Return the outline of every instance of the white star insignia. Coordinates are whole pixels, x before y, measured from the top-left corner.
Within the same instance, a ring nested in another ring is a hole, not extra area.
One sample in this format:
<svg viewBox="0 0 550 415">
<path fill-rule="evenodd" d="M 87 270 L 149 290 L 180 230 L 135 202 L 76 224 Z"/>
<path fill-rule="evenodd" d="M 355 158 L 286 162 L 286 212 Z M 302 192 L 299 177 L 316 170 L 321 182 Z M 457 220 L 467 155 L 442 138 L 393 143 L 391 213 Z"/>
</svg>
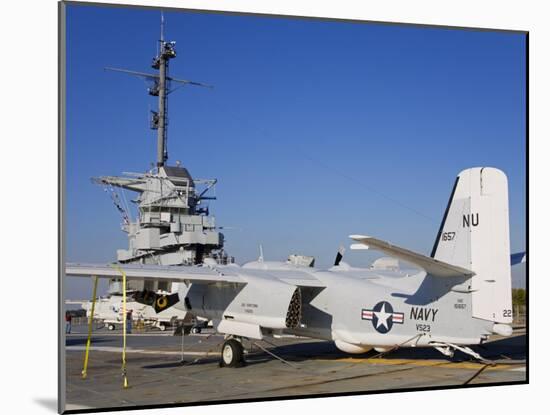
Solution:
<svg viewBox="0 0 550 415">
<path fill-rule="evenodd" d="M 385 303 L 384 303 L 381 310 L 377 312 L 375 310 L 374 314 L 376 315 L 378 321 L 377 322 L 376 328 L 380 327 L 382 324 L 386 329 L 390 328 L 388 326 L 388 320 L 392 315 L 392 313 L 387 313 L 385 310 Z"/>
</svg>

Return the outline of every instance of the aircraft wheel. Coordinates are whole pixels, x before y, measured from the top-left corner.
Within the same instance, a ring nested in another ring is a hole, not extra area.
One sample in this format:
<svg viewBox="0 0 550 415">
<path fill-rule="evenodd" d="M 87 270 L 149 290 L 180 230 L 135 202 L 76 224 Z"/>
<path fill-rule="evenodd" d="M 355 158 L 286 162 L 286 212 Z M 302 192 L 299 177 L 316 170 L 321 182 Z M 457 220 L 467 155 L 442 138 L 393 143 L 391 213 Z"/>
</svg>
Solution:
<svg viewBox="0 0 550 415">
<path fill-rule="evenodd" d="M 221 355 L 221 367 L 239 367 L 243 365 L 244 361 L 244 352 L 242 344 L 238 341 L 234 339 L 228 339 L 223 345 Z"/>
<path fill-rule="evenodd" d="M 109 331 L 113 331 L 115 328 L 116 327 L 112 324 L 108 324 L 107 328 L 108 328 Z"/>
<path fill-rule="evenodd" d="M 201 332 L 201 328 L 199 327 L 194 327 L 191 329 L 191 333 L 194 334 L 200 334 Z"/>
</svg>

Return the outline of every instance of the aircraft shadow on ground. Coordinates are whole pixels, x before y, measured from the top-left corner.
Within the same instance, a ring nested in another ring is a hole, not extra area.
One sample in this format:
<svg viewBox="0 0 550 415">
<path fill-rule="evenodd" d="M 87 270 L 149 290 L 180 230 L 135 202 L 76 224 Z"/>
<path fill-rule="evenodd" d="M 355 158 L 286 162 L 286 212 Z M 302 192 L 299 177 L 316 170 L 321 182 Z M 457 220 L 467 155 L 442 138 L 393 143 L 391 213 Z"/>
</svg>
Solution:
<svg viewBox="0 0 550 415">
<path fill-rule="evenodd" d="M 281 346 L 271 349 L 270 351 L 280 357 L 291 362 L 295 362 L 314 359 L 335 360 L 346 358 L 351 359 L 355 358 L 359 359 L 372 358 L 380 355 L 386 359 L 412 359 L 421 360 L 446 359 L 452 361 L 458 361 L 471 360 L 470 356 L 457 351 L 452 359 L 446 357 L 436 350 L 432 348 L 403 348 L 388 352 L 382 355 L 374 350 L 358 355 L 352 355 L 339 351 L 332 342 L 320 342 L 315 344 L 307 343 Z M 515 337 L 501 339 L 482 345 L 471 347 L 483 357 L 489 360 L 511 359 L 516 360 L 524 360 L 526 357 L 526 335 L 513 336 Z"/>
<path fill-rule="evenodd" d="M 490 360 L 492 359 L 499 360 L 497 359 L 507 358 L 515 360 L 525 360 L 527 355 L 527 336 L 524 334 L 509 338 L 505 338 L 494 341 L 487 344 L 475 346 L 473 349 L 484 357 Z"/>
<path fill-rule="evenodd" d="M 179 360 L 154 364 L 152 364 L 141 366 L 142 369 L 164 369 L 197 365 L 201 365 L 214 363 L 218 363 L 221 357 L 218 356 L 214 356 L 210 357 L 207 357 L 195 359 L 195 358 L 186 357 L 184 361 Z"/>
<path fill-rule="evenodd" d="M 452 359 L 445 356 L 433 348 L 402 348 L 387 353 L 381 354 L 373 350 L 363 354 L 353 355 L 342 352 L 336 348 L 333 342 L 312 342 L 272 347 L 266 347 L 270 352 L 290 363 L 312 360 L 369 359 L 379 356 L 386 359 L 437 360 L 445 360 L 457 362 L 473 360 L 470 356 L 457 351 Z M 497 340 L 484 345 L 473 346 L 472 349 L 488 360 L 500 360 L 504 359 L 521 360 L 526 359 L 526 334 Z M 160 369 L 209 364 L 219 362 L 219 356 L 214 355 L 198 359 L 187 357 L 184 363 L 179 360 L 141 366 L 144 369 Z M 255 348 L 246 358 L 246 365 L 264 364 L 276 359 L 263 351 Z M 150 362 L 150 357 L 142 359 Z"/>
<path fill-rule="evenodd" d="M 174 361 L 172 362 L 167 362 L 158 364 L 146 365 L 140 367 L 143 369 L 167 369 L 171 368 L 182 367 L 186 365 L 186 363 L 184 362 L 178 361 Z"/>
<path fill-rule="evenodd" d="M 446 360 L 459 362 L 473 360 L 470 356 L 457 351 L 452 359 L 445 356 L 433 348 L 403 348 L 381 354 L 373 350 L 363 354 L 353 355 L 342 352 L 331 342 L 319 342 L 317 343 L 306 343 L 280 346 L 269 349 L 274 354 L 290 362 L 298 362 L 318 359 L 327 360 L 376 358 L 378 356 L 388 359 Z M 472 346 L 473 349 L 486 359 L 491 360 L 499 360 L 503 359 L 522 360 L 526 359 L 526 335 L 520 335 L 510 338 L 506 338 L 490 342 L 484 345 Z M 260 364 L 275 358 L 263 353 L 250 358 L 247 364 Z"/>
</svg>

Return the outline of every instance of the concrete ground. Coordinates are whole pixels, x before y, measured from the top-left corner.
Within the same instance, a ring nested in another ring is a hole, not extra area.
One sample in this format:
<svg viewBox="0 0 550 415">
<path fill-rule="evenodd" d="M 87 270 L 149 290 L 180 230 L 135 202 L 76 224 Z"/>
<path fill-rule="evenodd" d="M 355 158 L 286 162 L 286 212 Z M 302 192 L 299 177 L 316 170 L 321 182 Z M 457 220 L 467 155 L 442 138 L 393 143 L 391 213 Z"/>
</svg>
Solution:
<svg viewBox="0 0 550 415">
<path fill-rule="evenodd" d="M 331 342 L 302 339 L 271 339 L 270 344 L 263 342 L 257 343 L 285 361 L 279 360 L 248 342 L 247 365 L 241 368 L 220 368 L 218 364 L 223 337 L 207 333 L 185 336 L 183 340 L 184 362 L 181 362 L 182 338 L 169 332 L 150 331 L 129 335 L 127 342 L 127 371 L 129 388 L 123 390 L 121 372 L 121 350 L 122 340 L 120 331 L 110 332 L 104 329 L 94 331 L 87 378 L 82 380 L 81 375 L 86 337 L 86 326 L 76 326 L 66 340 L 67 364 L 67 410 L 129 406 L 238 400 L 356 392 L 450 386 L 469 384 L 489 384 L 507 382 L 521 382 L 526 380 L 526 337 L 524 329 L 516 329 L 512 338 L 495 338 L 489 343 L 474 348 L 478 353 L 495 364 L 489 365 L 474 361 L 458 351 L 453 359 L 449 359 L 432 349 L 401 349 L 380 356 L 375 352 L 352 356 L 338 351 Z"/>
</svg>

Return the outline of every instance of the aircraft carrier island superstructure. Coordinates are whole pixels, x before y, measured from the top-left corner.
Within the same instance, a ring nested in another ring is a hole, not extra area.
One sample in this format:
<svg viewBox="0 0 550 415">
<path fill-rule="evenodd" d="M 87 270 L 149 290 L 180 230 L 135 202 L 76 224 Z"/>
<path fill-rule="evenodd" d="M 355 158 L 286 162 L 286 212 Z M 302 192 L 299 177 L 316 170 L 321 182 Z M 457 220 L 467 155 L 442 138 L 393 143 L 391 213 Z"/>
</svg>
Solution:
<svg viewBox="0 0 550 415">
<path fill-rule="evenodd" d="M 210 86 L 200 83 L 171 77 L 168 72 L 170 60 L 176 57 L 175 42 L 164 41 L 163 29 L 161 24 L 161 36 L 158 55 L 153 59 L 152 68 L 158 72 L 148 73 L 112 68 L 107 69 L 130 74 L 143 78 L 151 83 L 148 92 L 150 96 L 158 97 L 158 111 L 151 111 L 151 129 L 157 130 L 157 154 L 156 167 L 145 173 L 127 173 L 122 176 L 105 176 L 93 178 L 94 183 L 104 186 L 111 194 L 114 204 L 121 213 L 123 218 L 122 228 L 128 235 L 129 244 L 127 249 L 118 249 L 117 254 L 117 261 L 121 263 L 133 263 L 183 266 L 199 264 L 209 260 L 224 264 L 235 260 L 224 252 L 224 235 L 217 230 L 214 217 L 210 216 L 206 201 L 216 199 L 208 194 L 216 185 L 217 179 L 193 179 L 189 171 L 178 162 L 172 166 L 168 166 L 167 137 L 167 127 L 168 123 L 167 108 L 168 94 L 174 91 L 171 87 L 172 83 L 205 87 Z M 132 220 L 127 203 L 122 203 L 121 198 L 115 188 L 124 189 L 138 193 L 138 197 L 131 201 L 137 205 L 137 217 Z M 127 288 L 138 290 L 168 290 L 166 283 L 140 282 L 132 281 Z M 112 281 L 109 291 L 117 291 L 120 287 Z"/>
</svg>

